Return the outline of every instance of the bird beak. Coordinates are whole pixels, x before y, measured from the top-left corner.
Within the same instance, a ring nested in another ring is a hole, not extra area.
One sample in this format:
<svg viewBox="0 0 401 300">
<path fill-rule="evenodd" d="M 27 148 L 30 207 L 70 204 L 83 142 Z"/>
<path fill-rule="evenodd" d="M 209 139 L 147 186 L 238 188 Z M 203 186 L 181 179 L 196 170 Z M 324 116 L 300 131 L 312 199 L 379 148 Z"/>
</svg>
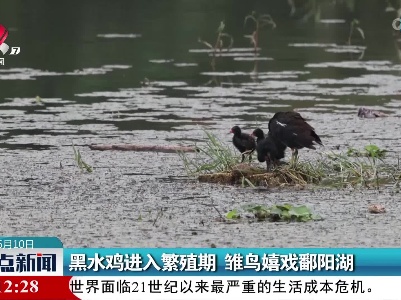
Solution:
<svg viewBox="0 0 401 300">
<path fill-rule="evenodd" d="M 231 129 L 230 132 L 227 134 L 233 133 L 233 131 Z"/>
</svg>

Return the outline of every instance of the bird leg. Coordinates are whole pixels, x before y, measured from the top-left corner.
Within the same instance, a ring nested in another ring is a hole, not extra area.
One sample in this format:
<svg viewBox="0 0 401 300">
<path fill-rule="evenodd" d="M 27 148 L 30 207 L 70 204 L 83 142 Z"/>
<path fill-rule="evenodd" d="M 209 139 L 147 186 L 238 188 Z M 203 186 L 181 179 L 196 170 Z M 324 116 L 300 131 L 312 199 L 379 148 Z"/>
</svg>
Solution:
<svg viewBox="0 0 401 300">
<path fill-rule="evenodd" d="M 242 153 L 241 154 L 242 158 L 241 163 L 243 163 L 247 154 L 249 157 L 249 163 L 251 163 L 252 157 L 252 153 L 255 151 L 253 150 L 247 150 Z"/>
<path fill-rule="evenodd" d="M 292 151 L 291 166 L 295 166 L 298 160 L 298 149 L 295 148 L 291 149 Z"/>
<path fill-rule="evenodd" d="M 252 155 L 254 151 L 253 149 L 249 154 L 249 163 L 251 163 L 252 159 Z"/>
<path fill-rule="evenodd" d="M 270 170 L 271 165 L 269 161 L 267 159 L 266 162 L 266 169 L 268 173 Z"/>
<path fill-rule="evenodd" d="M 266 157 L 266 161 L 267 171 L 269 172 L 276 167 L 276 161 L 271 159 L 269 153 Z"/>
</svg>

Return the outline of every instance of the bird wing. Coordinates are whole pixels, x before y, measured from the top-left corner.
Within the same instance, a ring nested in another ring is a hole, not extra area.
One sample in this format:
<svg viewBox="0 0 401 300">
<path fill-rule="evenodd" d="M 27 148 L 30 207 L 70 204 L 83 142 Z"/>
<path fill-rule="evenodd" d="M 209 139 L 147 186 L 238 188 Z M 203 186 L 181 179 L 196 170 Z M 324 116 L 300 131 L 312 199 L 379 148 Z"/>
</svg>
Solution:
<svg viewBox="0 0 401 300">
<path fill-rule="evenodd" d="M 244 133 L 241 134 L 241 139 L 246 147 L 249 148 L 253 148 L 253 150 L 256 146 L 256 142 L 254 138 L 251 135 Z"/>
<path fill-rule="evenodd" d="M 313 149 L 312 145 L 314 141 L 320 144 L 322 144 L 319 136 L 315 132 L 313 127 L 307 123 L 303 117 L 299 113 L 295 112 L 280 112 L 275 114 L 273 118 L 269 122 L 269 129 L 273 136 L 282 140 L 286 144 L 292 144 L 296 146 L 302 147 L 309 146 Z"/>
</svg>

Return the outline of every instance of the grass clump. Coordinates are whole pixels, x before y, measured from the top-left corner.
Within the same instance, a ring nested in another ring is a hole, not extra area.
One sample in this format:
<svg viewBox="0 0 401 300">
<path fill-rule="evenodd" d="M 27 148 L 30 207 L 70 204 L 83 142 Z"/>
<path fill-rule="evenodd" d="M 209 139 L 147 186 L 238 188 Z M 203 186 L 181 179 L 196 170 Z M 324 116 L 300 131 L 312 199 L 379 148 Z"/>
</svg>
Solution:
<svg viewBox="0 0 401 300">
<path fill-rule="evenodd" d="M 246 25 L 248 21 L 249 20 L 253 21 L 255 25 L 255 28 L 251 35 L 249 35 L 250 40 L 253 45 L 255 50 L 255 54 L 256 54 L 258 46 L 259 46 L 259 36 L 260 30 L 266 26 L 266 25 L 270 25 L 272 29 L 275 29 L 277 25 L 269 14 L 264 14 L 260 15 L 253 11 L 253 12 L 245 17 L 244 21 L 244 25 Z"/>
<path fill-rule="evenodd" d="M 359 20 L 355 19 L 354 18 L 350 24 L 350 29 L 348 38 L 347 43 L 349 45 L 351 45 L 352 41 L 352 37 L 356 31 L 362 39 L 365 40 L 365 35 L 363 30 L 360 26 L 360 24 Z"/>
<path fill-rule="evenodd" d="M 358 150 L 353 148 L 349 148 L 346 153 L 332 153 L 328 154 L 325 164 L 326 174 L 327 172 L 325 181 L 333 185 L 341 187 L 348 186 L 356 187 L 379 188 L 380 185 L 393 184 L 395 185 L 399 183 L 401 174 L 399 162 L 395 165 L 391 165 L 383 160 L 385 155 L 388 151 L 380 148 L 375 145 L 366 145 L 363 150 Z"/>
<path fill-rule="evenodd" d="M 74 145 L 72 145 L 74 153 L 74 158 L 77 164 L 77 165 L 80 169 L 89 173 L 91 173 L 93 172 L 93 168 L 83 160 L 80 152 L 78 148 L 77 150 Z"/>
<path fill-rule="evenodd" d="M 225 47 L 228 52 L 232 47 L 234 42 L 234 41 L 233 37 L 229 34 L 225 32 L 224 33 L 225 28 L 225 24 L 222 20 L 217 30 L 217 35 L 216 40 L 214 44 L 214 46 L 210 43 L 200 38 L 197 41 L 203 44 L 212 50 L 212 57 L 211 64 L 213 71 L 215 70 L 216 62 L 216 56 L 218 51 L 220 51 L 221 52 Z M 228 46 L 225 42 L 225 40 L 229 40 Z"/>
<path fill-rule="evenodd" d="M 222 143 L 216 136 L 205 130 L 204 131 L 207 139 L 204 147 L 197 147 L 198 151 L 196 154 L 195 158 L 189 158 L 187 154 L 183 152 L 179 152 L 179 154 L 184 163 L 185 168 L 190 175 L 209 173 L 225 172 L 228 171 L 233 170 L 235 166 L 238 162 L 238 158 L 231 149 L 225 147 Z"/>
<path fill-rule="evenodd" d="M 302 185 L 319 182 L 324 174 L 319 165 L 315 166 L 308 162 L 300 162 L 295 165 L 283 165 L 276 168 L 269 172 L 264 168 L 245 163 L 240 163 L 240 155 L 236 155 L 231 149 L 227 147 L 214 135 L 207 131 L 204 131 L 206 136 L 206 142 L 204 147 L 197 146 L 199 152 L 195 154 L 194 158 L 190 158 L 188 154 L 181 152 L 179 154 L 184 164 L 187 173 L 191 176 L 198 176 L 199 181 L 226 184 L 238 184 L 251 187 L 267 185 L 268 186 L 295 185 Z"/>
<path fill-rule="evenodd" d="M 293 221 L 298 222 L 304 222 L 323 219 L 319 216 L 314 214 L 311 209 L 304 205 L 300 206 L 294 206 L 290 204 L 276 205 L 268 206 L 252 204 L 250 205 L 246 205 L 240 208 L 246 213 L 251 213 L 253 218 L 254 218 L 258 221 L 268 221 L 273 222 L 284 221 L 289 222 Z M 238 211 L 238 209 L 234 209 L 226 214 L 226 218 L 230 220 L 236 219 L 240 219 L 241 215 Z"/>
<path fill-rule="evenodd" d="M 36 103 L 39 105 L 44 105 L 44 104 L 41 97 L 40 96 L 36 96 L 35 99 Z"/>
<path fill-rule="evenodd" d="M 399 188 L 401 179 L 401 170 L 399 160 L 395 166 L 385 162 L 384 158 L 388 151 L 375 145 L 367 145 L 362 151 L 350 147 L 346 153 L 334 153 L 322 154 L 317 161 L 299 161 L 294 164 L 283 163 L 267 172 L 264 164 L 257 164 L 239 163 L 241 155 L 236 155 L 231 149 L 227 147 L 212 134 L 205 130 L 206 138 L 205 146 L 197 146 L 199 151 L 194 158 L 185 153 L 179 153 L 189 176 L 197 176 L 199 181 L 204 182 L 227 184 L 238 184 L 244 187 L 266 186 L 275 187 L 313 184 L 328 187 L 350 187 L 355 188 L 359 187 L 374 188 L 378 189 L 381 185 L 390 185 Z"/>
</svg>

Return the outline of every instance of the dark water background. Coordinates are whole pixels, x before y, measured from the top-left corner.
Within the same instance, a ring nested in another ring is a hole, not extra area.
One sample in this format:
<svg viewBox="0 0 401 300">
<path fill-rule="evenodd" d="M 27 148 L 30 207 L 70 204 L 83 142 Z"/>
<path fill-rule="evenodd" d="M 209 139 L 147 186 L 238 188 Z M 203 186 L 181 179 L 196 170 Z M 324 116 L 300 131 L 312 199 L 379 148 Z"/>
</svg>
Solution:
<svg viewBox="0 0 401 300">
<path fill-rule="evenodd" d="M 204 140 L 203 126 L 230 144 L 229 130 L 235 123 L 249 131 L 257 125 L 266 128 L 268 119 L 277 111 L 296 109 L 309 120 L 322 138 L 325 148 L 318 151 L 345 150 L 350 146 L 360 148 L 371 143 L 394 151 L 394 160 L 401 147 L 400 104 L 401 70 L 398 34 L 391 26 L 396 12 L 386 11 L 385 1 L 304 1 L 305 7 L 300 5 L 292 16 L 287 1 L 177 1 L 128 1 L 40 1 L 2 0 L 0 22 L 10 30 L 7 45 L 22 47 L 19 56 L 5 56 L 5 66 L 0 66 L 0 235 L 58 235 L 66 246 L 179 246 L 252 246 L 259 247 L 282 246 L 399 246 L 400 197 L 389 187 L 380 191 L 352 190 L 257 191 L 237 187 L 200 184 L 186 177 L 181 161 L 176 154 L 129 152 L 98 152 L 89 150 L 88 143 L 128 143 L 146 145 L 190 145 Z M 283 202 L 308 205 L 325 218 L 322 222 L 299 224 L 243 223 L 232 225 L 219 222 L 215 206 L 223 213 L 246 203 L 274 204 Z M 225 21 L 225 31 L 234 37 L 233 49 L 217 59 L 216 69 L 212 71 L 210 54 L 198 38 L 214 43 L 220 21 Z M 259 32 L 260 49 L 256 61 L 248 37 L 255 27 L 251 22 L 244 26 L 244 17 L 253 11 L 270 14 L 278 26 L 273 30 L 267 27 Z M 357 119 L 356 112 L 361 105 L 388 112 L 391 117 L 375 120 Z M 94 174 L 83 174 L 74 164 L 72 142 L 79 148 L 85 160 L 94 167 Z M 347 45 L 351 21 L 357 18 L 366 38 L 354 33 L 351 46 Z M 383 203 L 389 212 L 378 216 L 367 214 L 367 206 L 373 203 Z M 313 159 L 318 152 L 304 150 L 300 158 Z M 140 84 L 149 79 L 151 86 Z"/>
</svg>

